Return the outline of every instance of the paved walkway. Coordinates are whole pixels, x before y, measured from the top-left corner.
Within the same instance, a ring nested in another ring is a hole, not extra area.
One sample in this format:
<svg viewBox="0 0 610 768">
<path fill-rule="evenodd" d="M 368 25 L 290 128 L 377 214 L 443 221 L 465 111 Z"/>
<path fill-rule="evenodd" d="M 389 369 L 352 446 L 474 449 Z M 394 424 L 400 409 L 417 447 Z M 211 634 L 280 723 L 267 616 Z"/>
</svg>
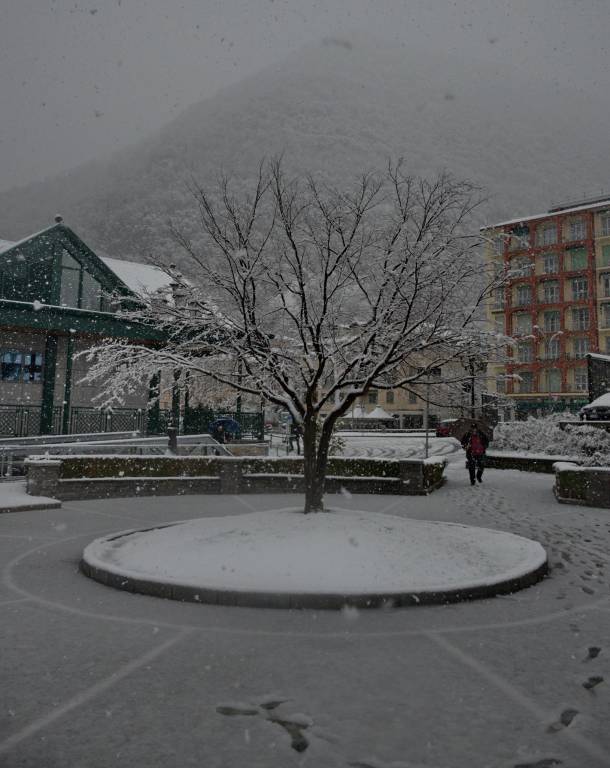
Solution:
<svg viewBox="0 0 610 768">
<path fill-rule="evenodd" d="M 538 539 L 548 549 L 553 571 L 542 584 L 508 597 L 444 607 L 423 607 L 391 611 L 297 612 L 230 608 L 180 603 L 115 591 L 85 578 L 78 570 L 79 553 L 91 539 L 109 532 L 163 521 L 287 506 L 296 500 L 289 496 L 147 498 L 65 503 L 62 509 L 5 514 L 0 519 L 0 649 L 1 653 L 0 758 L 1 768 L 184 768 L 288 768 L 292 766 L 383 768 L 510 768 L 517 766 L 591 768 L 610 765 L 610 520 L 607 511 L 555 504 L 550 477 L 487 470 L 483 486 L 471 488 L 461 463 L 450 466 L 448 485 L 428 498 L 352 496 L 331 498 L 339 506 L 500 528 Z"/>
</svg>

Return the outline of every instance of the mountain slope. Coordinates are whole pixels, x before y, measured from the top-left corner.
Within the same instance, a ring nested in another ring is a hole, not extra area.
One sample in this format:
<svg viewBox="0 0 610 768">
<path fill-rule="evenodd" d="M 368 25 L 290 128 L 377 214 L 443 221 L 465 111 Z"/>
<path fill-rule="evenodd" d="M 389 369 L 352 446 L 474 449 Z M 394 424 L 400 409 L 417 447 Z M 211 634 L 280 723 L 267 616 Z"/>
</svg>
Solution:
<svg viewBox="0 0 610 768">
<path fill-rule="evenodd" d="M 404 156 L 407 168 L 414 174 L 431 174 L 442 167 L 485 186 L 491 196 L 485 214 L 489 219 L 545 211 L 551 201 L 604 187 L 610 174 L 606 117 L 609 103 L 565 90 L 550 82 L 538 82 L 516 68 L 403 47 L 375 47 L 357 42 L 328 41 L 300 52 L 280 65 L 257 74 L 186 110 L 154 138 L 119 153 L 109 164 L 91 164 L 65 176 L 0 195 L 0 236 L 13 239 L 45 226 L 57 211 L 93 246 L 126 259 L 144 260 L 150 255 L 169 256 L 174 249 L 166 227 L 169 217 L 188 229 L 197 225 L 187 183 L 193 177 L 205 185 L 213 183 L 221 167 L 244 182 L 253 176 L 261 158 L 283 152 L 288 165 L 296 171 L 318 171 L 335 183 L 386 163 L 388 156 Z"/>
</svg>

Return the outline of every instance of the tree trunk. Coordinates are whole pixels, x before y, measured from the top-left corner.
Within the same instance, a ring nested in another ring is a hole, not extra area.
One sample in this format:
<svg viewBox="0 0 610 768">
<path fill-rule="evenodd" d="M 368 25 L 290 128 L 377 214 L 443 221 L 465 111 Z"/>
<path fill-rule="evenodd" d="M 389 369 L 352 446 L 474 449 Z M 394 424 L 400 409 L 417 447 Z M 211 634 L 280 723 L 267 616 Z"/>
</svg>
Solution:
<svg viewBox="0 0 610 768">
<path fill-rule="evenodd" d="M 305 493 L 304 513 L 323 511 L 324 484 L 325 478 L 325 466 L 323 473 L 319 472 L 319 462 L 317 432 L 317 423 L 315 419 L 306 418 L 303 425 L 303 446 Z"/>
<path fill-rule="evenodd" d="M 326 420 L 318 442 L 317 435 L 317 421 L 304 421 L 304 465 L 305 487 L 305 513 L 312 512 L 319 512 L 324 510 L 324 503 L 325 483 L 330 443 L 334 424 Z"/>
</svg>

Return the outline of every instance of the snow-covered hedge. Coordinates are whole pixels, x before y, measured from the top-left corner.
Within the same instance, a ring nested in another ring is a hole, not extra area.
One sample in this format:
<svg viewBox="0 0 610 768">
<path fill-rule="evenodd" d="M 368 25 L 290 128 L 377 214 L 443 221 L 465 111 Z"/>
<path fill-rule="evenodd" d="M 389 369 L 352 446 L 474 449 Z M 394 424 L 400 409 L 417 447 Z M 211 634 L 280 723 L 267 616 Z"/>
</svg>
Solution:
<svg viewBox="0 0 610 768">
<path fill-rule="evenodd" d="M 559 420 L 565 420 L 565 414 L 554 414 L 543 418 L 530 418 L 526 421 L 500 423 L 495 427 L 493 442 L 490 447 L 495 451 L 543 454 L 551 456 L 568 456 L 577 458 L 583 466 L 610 466 L 610 433 L 602 429 L 584 425 L 567 426 L 562 430 L 559 426 Z"/>
<path fill-rule="evenodd" d="M 53 457 L 61 460 L 61 479 L 123 477 L 174 477 L 213 476 L 219 474 L 221 465 L 239 460 L 243 474 L 258 474 L 262 473 L 299 475 L 303 474 L 303 457 L 187 457 L 165 456 L 144 457 L 118 456 L 71 456 Z M 376 477 L 398 478 L 400 474 L 400 466 L 397 460 L 369 458 L 349 458 L 329 457 L 327 474 L 331 476 Z M 434 467 L 430 467 L 429 473 L 434 474 Z"/>
</svg>

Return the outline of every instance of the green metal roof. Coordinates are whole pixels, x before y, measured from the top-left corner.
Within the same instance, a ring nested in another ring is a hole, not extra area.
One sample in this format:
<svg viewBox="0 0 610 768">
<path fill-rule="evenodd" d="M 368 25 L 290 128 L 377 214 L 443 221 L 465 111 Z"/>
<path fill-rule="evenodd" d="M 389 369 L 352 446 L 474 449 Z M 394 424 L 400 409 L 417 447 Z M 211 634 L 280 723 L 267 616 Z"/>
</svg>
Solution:
<svg viewBox="0 0 610 768">
<path fill-rule="evenodd" d="M 29 263 L 47 260 L 47 268 L 53 258 L 51 279 L 40 292 L 42 301 L 22 301 L 13 296 L 4 299 L 0 293 L 0 326 L 25 328 L 108 337 L 150 341 L 162 341 L 165 335 L 156 328 L 128 321 L 116 313 L 87 310 L 59 305 L 61 254 L 65 250 L 99 283 L 105 292 L 124 297 L 127 306 L 137 306 L 138 296 L 67 226 L 59 222 L 50 227 L 0 249 L 0 272 L 3 264 Z"/>
</svg>

